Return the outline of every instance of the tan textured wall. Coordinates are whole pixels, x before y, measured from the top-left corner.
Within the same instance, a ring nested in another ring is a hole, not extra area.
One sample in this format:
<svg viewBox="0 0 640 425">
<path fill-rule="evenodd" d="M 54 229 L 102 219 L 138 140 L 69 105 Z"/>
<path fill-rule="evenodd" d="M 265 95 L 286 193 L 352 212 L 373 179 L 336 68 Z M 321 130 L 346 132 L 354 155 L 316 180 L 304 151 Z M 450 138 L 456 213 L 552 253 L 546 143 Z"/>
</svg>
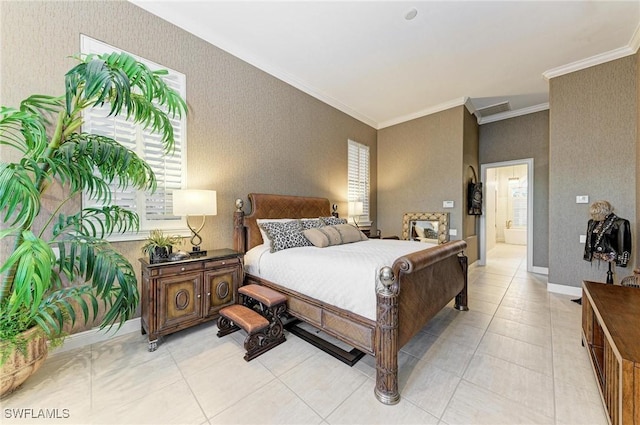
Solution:
<svg viewBox="0 0 640 425">
<path fill-rule="evenodd" d="M 640 176 L 640 51 L 635 53 L 636 63 L 636 86 L 637 90 L 636 103 L 636 153 L 636 166 L 635 175 Z M 634 241 L 640 243 L 640 181 L 636 181 L 636 217 L 635 221 L 632 221 L 631 230 L 634 236 Z M 633 250 L 632 256 L 635 258 L 635 268 L 640 267 L 640 247 L 636 246 Z"/>
<path fill-rule="evenodd" d="M 475 169 L 478 179 L 480 179 L 479 170 L 479 127 L 476 117 L 468 112 L 467 108 L 463 108 L 463 159 L 462 163 L 463 179 L 461 182 L 463 194 L 462 207 L 462 237 L 467 243 L 466 254 L 470 265 L 479 259 L 479 216 L 468 215 L 467 185 L 473 174 L 470 165 Z"/>
<path fill-rule="evenodd" d="M 378 184 L 378 226 L 384 236 L 394 235 L 401 236 L 403 214 L 407 212 L 450 212 L 451 228 L 458 229 L 458 236 L 451 239 L 461 239 L 462 231 L 462 220 L 463 192 L 461 183 L 463 168 L 463 114 L 467 111 L 461 106 L 379 130 L 378 135 L 378 167 L 380 178 Z M 442 203 L 445 199 L 455 201 L 455 208 L 443 210 Z"/>
<path fill-rule="evenodd" d="M 633 232 L 637 232 L 636 169 L 637 148 L 638 90 L 637 59 L 635 55 L 551 79 L 550 84 L 550 145 L 549 168 L 550 172 L 549 191 L 549 283 L 580 286 L 583 279 L 605 281 L 607 264 L 589 263 L 582 259 L 584 247 L 579 241 L 579 235 L 586 233 L 589 205 L 575 203 L 576 195 L 589 195 L 589 202 L 604 199 L 612 203 L 618 216 L 631 220 Z M 618 268 L 616 282 L 630 273 L 635 264 L 631 264 L 626 269 Z M 638 247 L 636 237 L 633 241 L 633 250 L 637 253 Z"/>
<path fill-rule="evenodd" d="M 0 100 L 3 105 L 13 105 L 32 93 L 63 94 L 63 74 L 75 63 L 67 57 L 80 51 L 80 34 L 85 34 L 184 73 L 187 77 L 187 99 L 190 110 L 188 121 L 188 184 L 190 188 L 216 189 L 218 194 L 218 216 L 208 218 L 203 233 L 203 248 L 215 249 L 232 246 L 232 216 L 235 198 L 244 198 L 250 192 L 260 192 L 327 197 L 339 205 L 339 212 L 346 216 L 347 174 L 347 138 L 371 146 L 372 219 L 376 220 L 377 144 L 376 130 L 298 90 L 215 47 L 127 2 L 120 1 L 64 2 L 31 2 L 0 2 L 1 76 Z M 117 243 L 137 269 L 141 242 Z"/>
<path fill-rule="evenodd" d="M 534 199 L 532 223 L 533 227 L 533 266 L 548 268 L 549 256 L 549 110 L 531 114 L 486 124 L 480 125 L 480 149 L 479 156 L 481 164 L 491 163 L 530 158 L 534 159 Z"/>
</svg>

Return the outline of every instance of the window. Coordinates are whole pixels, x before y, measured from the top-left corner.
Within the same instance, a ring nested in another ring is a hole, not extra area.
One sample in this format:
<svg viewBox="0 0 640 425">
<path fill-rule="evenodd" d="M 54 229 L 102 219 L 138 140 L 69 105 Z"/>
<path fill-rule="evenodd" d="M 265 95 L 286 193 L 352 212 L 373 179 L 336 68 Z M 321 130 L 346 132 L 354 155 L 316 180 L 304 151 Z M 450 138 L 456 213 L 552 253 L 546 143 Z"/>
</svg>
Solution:
<svg viewBox="0 0 640 425">
<path fill-rule="evenodd" d="M 369 171 L 370 159 L 368 146 L 349 140 L 348 143 L 348 202 L 362 202 L 362 215 L 358 215 L 358 222 L 366 225 L 370 225 L 370 219 L 369 215 L 370 209 L 370 180 Z"/>
<path fill-rule="evenodd" d="M 171 119 L 174 128 L 175 148 L 173 155 L 164 155 L 160 136 L 131 123 L 121 116 L 108 118 L 109 104 L 99 108 L 94 108 L 85 112 L 83 131 L 101 135 L 112 138 L 135 152 L 151 166 L 157 178 L 157 190 L 152 194 L 148 192 L 141 192 L 131 189 L 124 191 L 113 186 L 111 203 L 137 212 L 140 219 L 140 234 L 113 234 L 109 240 L 132 240 L 144 238 L 149 230 L 158 229 L 188 235 L 185 218 L 174 216 L 172 210 L 172 190 L 185 188 L 186 174 L 186 117 Z M 151 69 L 167 69 L 168 73 L 165 80 L 169 86 L 181 94 L 185 98 L 186 79 L 185 75 L 136 56 L 131 55 Z M 122 51 L 121 50 L 83 35 L 81 41 L 81 52 L 87 54 L 91 53 L 98 54 Z M 95 205 L 95 201 L 83 195 L 83 206 Z"/>
<path fill-rule="evenodd" d="M 513 217 L 512 224 L 515 227 L 527 227 L 527 185 L 526 181 L 522 182 L 509 180 L 509 187 L 511 210 L 511 217 Z"/>
</svg>

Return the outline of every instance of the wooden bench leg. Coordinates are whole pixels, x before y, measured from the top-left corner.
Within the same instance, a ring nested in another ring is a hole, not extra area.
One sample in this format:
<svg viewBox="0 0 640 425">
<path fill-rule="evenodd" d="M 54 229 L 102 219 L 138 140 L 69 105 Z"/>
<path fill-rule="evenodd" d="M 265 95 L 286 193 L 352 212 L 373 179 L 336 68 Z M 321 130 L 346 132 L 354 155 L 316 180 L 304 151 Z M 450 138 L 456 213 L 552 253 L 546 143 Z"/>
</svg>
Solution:
<svg viewBox="0 0 640 425">
<path fill-rule="evenodd" d="M 228 319 L 220 315 L 217 322 L 218 329 L 217 336 L 220 337 L 227 335 L 234 332 L 239 331 L 237 330 L 241 329 Z"/>
<path fill-rule="evenodd" d="M 286 310 L 286 304 L 281 304 L 270 308 L 266 308 L 260 312 L 263 316 L 269 320 L 270 325 L 261 331 L 247 336 L 244 344 L 246 351 L 244 358 L 247 362 L 280 344 L 285 342 L 284 327 L 280 318 Z"/>
</svg>

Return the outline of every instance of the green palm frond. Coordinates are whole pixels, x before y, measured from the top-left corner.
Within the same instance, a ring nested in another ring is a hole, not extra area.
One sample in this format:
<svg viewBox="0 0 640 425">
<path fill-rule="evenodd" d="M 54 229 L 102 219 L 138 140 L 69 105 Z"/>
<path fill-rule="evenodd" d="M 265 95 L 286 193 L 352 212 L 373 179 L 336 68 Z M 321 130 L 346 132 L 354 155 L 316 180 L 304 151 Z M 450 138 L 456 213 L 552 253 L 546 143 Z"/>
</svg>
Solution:
<svg viewBox="0 0 640 425">
<path fill-rule="evenodd" d="M 78 235 L 88 236 L 94 238 L 102 238 L 113 233 L 136 232 L 139 228 L 139 218 L 137 214 L 121 207 L 116 205 L 112 205 L 99 208 L 85 208 L 80 212 L 76 214 L 68 216 L 60 214 L 53 227 L 53 236 L 57 237 L 65 233 L 70 231 Z"/>
<path fill-rule="evenodd" d="M 110 202 L 111 184 L 115 182 L 118 188 L 132 187 L 141 190 L 155 191 L 157 183 L 154 173 L 149 165 L 132 151 L 111 138 L 85 133 L 75 133 L 70 135 L 61 147 L 54 153 L 53 160 L 57 163 L 52 166 L 52 172 L 61 178 L 61 182 L 68 182 L 72 193 L 84 190 L 93 199 L 106 203 Z M 73 167 L 64 167 L 72 162 Z M 97 169 L 100 174 L 95 174 Z"/>
<path fill-rule="evenodd" d="M 13 226 L 29 228 L 40 210 L 40 194 L 36 189 L 27 170 L 21 164 L 9 163 L 0 163 L 0 209 L 2 222 Z"/>
<path fill-rule="evenodd" d="M 80 307 L 86 324 L 91 317 L 97 317 L 99 309 L 98 302 L 92 292 L 92 285 L 81 285 L 61 288 L 52 293 L 40 304 L 38 313 L 32 320 L 39 325 L 49 337 L 54 337 L 61 334 L 64 324 L 68 317 L 71 321 L 72 325 L 76 323 L 76 312 L 69 300 L 74 300 Z M 91 306 L 91 311 L 89 308 L 89 303 Z"/>
<path fill-rule="evenodd" d="M 110 116 L 126 113 L 127 118 L 161 135 L 166 152 L 171 152 L 173 148 L 173 128 L 168 116 L 181 117 L 187 110 L 186 102 L 175 91 L 170 88 L 162 78 L 167 71 L 153 71 L 126 53 L 113 53 L 101 55 L 87 55 L 82 61 L 66 74 L 65 80 L 67 88 L 66 107 L 69 116 L 75 115 L 76 107 L 73 102 L 77 100 L 82 105 L 99 106 L 109 103 L 111 107 Z"/>
<path fill-rule="evenodd" d="M 39 155 L 43 153 L 47 147 L 48 141 L 45 127 L 41 116 L 29 111 L 23 111 L 0 106 L 0 145 L 6 145 L 16 149 L 25 155 Z"/>
<path fill-rule="evenodd" d="M 31 315 L 35 316 L 45 293 L 51 288 L 52 260 L 55 256 L 52 250 L 47 243 L 29 231 L 24 231 L 19 246 L 0 267 L 0 274 L 7 272 L 12 273 L 13 291 L 12 302 L 2 308 L 9 314 L 13 314 L 24 308 L 29 310 Z"/>
<path fill-rule="evenodd" d="M 21 111 L 30 113 L 40 118 L 44 124 L 51 124 L 56 120 L 52 118 L 57 116 L 60 111 L 64 109 L 64 97 L 60 96 L 56 97 L 43 95 L 32 95 L 21 102 L 20 107 Z"/>
<path fill-rule="evenodd" d="M 79 237 L 59 244 L 60 258 L 55 266 L 71 280 L 81 279 L 91 285 L 91 296 L 100 301 L 108 307 L 100 328 L 110 327 L 118 323 L 122 325 L 127 318 L 134 314 L 139 301 L 138 286 L 138 281 L 132 266 L 123 255 L 117 252 L 106 242 L 92 238 Z"/>
<path fill-rule="evenodd" d="M 157 133 L 162 134 L 162 142 L 166 153 L 172 153 L 174 149 L 174 133 L 172 124 L 169 118 L 164 111 L 159 108 L 143 96 L 133 94 L 131 97 L 131 104 L 128 112 L 129 116 L 133 116 L 135 121 L 143 124 L 145 129 L 150 129 Z"/>
</svg>

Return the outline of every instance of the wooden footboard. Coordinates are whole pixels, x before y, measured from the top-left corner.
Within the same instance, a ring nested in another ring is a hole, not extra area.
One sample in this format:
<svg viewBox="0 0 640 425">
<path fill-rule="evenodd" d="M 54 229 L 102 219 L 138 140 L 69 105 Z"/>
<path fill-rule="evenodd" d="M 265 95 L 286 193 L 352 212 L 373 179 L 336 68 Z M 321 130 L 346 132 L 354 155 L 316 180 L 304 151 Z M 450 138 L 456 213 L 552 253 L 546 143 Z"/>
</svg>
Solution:
<svg viewBox="0 0 640 425">
<path fill-rule="evenodd" d="M 453 241 L 398 258 L 391 267 L 385 267 L 380 270 L 377 291 L 377 316 L 375 349 L 376 365 L 376 383 L 375 396 L 384 404 L 396 404 L 399 400 L 398 381 L 398 352 L 424 325 L 453 299 L 456 299 L 455 308 L 467 311 L 467 257 L 461 253 L 466 247 L 465 241 Z"/>
<path fill-rule="evenodd" d="M 453 241 L 398 258 L 393 264 L 380 270 L 376 287 L 377 297 L 377 310 L 375 322 L 345 310 L 324 303 L 271 282 L 246 274 L 246 283 L 256 283 L 270 287 L 286 295 L 288 310 L 290 314 L 319 328 L 342 341 L 376 357 L 376 380 L 375 397 L 384 404 L 396 404 L 400 398 L 398 388 L 398 351 L 405 344 L 439 311 L 455 298 L 455 308 L 462 310 L 467 310 L 467 257 L 462 254 L 467 244 L 463 241 Z M 261 242 L 256 218 L 299 218 L 325 216 L 330 214 L 329 200 L 322 198 L 308 198 L 276 195 L 250 194 L 253 210 L 249 216 L 244 215 L 241 200 L 236 201 L 237 209 L 234 216 L 234 249 L 243 253 Z"/>
</svg>

